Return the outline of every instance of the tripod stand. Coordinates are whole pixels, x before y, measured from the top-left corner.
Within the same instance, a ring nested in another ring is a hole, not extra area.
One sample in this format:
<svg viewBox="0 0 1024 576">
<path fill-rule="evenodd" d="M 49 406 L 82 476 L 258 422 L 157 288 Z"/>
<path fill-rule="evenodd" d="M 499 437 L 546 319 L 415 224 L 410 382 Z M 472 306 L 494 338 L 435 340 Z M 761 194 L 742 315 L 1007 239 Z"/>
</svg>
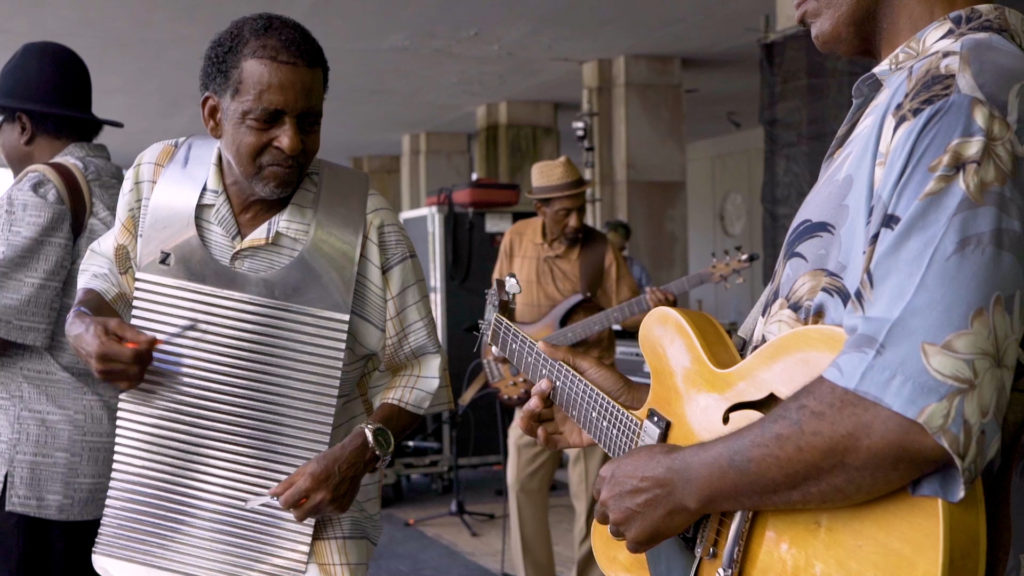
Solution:
<svg viewBox="0 0 1024 576">
<path fill-rule="evenodd" d="M 458 430 L 461 413 L 465 410 L 469 403 L 468 401 L 451 411 L 451 421 L 450 426 L 452 461 L 452 499 L 447 511 L 419 518 L 410 518 L 405 521 L 405 525 L 409 526 L 435 519 L 451 516 L 457 516 L 473 538 L 478 535 L 467 520 L 465 516 L 495 519 L 495 514 L 469 510 L 465 507 L 462 497 L 458 463 Z M 474 365 L 479 365 L 480 360 L 475 360 L 468 369 L 464 381 L 463 390 Z"/>
</svg>

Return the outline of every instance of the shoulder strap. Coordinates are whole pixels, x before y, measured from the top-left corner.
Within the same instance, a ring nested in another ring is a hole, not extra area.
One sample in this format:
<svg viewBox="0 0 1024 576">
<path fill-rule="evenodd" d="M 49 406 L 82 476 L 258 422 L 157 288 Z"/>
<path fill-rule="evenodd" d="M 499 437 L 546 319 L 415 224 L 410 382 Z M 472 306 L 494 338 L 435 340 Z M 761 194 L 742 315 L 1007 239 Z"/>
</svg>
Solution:
<svg viewBox="0 0 1024 576">
<path fill-rule="evenodd" d="M 750 339 L 754 331 L 763 309 L 768 295 L 768 286 L 763 291 L 746 318 L 733 337 L 733 343 L 743 358 L 750 352 L 749 347 Z"/>
<path fill-rule="evenodd" d="M 65 205 L 69 209 L 71 216 L 71 227 L 73 238 L 76 242 L 84 230 L 91 213 L 91 196 L 88 183 L 80 169 L 73 163 L 63 160 L 56 160 L 43 164 L 36 164 L 28 167 L 25 171 L 36 171 L 44 174 L 54 183 Z"/>
<path fill-rule="evenodd" d="M 580 269 L 580 293 L 593 297 L 600 287 L 603 278 L 605 255 L 607 248 L 607 237 L 595 229 L 585 225 L 580 251 L 579 261 Z"/>
</svg>

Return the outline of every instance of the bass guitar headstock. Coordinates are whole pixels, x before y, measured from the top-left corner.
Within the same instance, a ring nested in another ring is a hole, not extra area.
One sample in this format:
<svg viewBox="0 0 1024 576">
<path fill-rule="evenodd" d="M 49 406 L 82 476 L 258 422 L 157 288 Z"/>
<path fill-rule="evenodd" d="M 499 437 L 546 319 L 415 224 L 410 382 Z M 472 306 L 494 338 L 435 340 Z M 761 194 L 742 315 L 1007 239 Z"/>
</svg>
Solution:
<svg viewBox="0 0 1024 576">
<path fill-rule="evenodd" d="M 759 259 L 758 253 L 745 253 L 740 246 L 735 246 L 735 254 L 731 254 L 728 249 L 724 250 L 724 258 L 720 260 L 712 252 L 712 263 L 707 270 L 711 274 L 710 283 L 717 283 L 726 282 L 725 286 L 728 286 L 727 280 L 734 275 L 739 276 L 735 283 L 744 283 L 744 278 L 738 275 L 743 271 L 751 267 L 752 263 Z"/>
</svg>

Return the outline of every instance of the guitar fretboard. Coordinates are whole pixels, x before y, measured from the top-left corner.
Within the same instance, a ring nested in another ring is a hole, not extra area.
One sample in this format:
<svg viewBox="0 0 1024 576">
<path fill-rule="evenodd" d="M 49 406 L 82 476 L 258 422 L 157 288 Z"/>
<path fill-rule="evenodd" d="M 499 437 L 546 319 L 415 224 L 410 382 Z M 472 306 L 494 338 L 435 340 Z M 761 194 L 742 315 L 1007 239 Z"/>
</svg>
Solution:
<svg viewBox="0 0 1024 576">
<path fill-rule="evenodd" d="M 590 384 L 580 375 L 564 364 L 553 360 L 540 351 L 535 342 L 502 316 L 495 316 L 491 328 L 490 342 L 534 383 L 546 377 L 555 384 L 551 396 L 553 401 L 612 457 L 618 457 L 635 448 L 640 441 L 641 421 Z"/>
<path fill-rule="evenodd" d="M 571 345 L 636 315 L 649 311 L 650 307 L 645 295 L 640 295 L 614 307 L 564 327 L 545 337 L 544 341 L 553 344 L 563 346 Z M 661 289 L 678 296 L 711 281 L 713 275 L 708 269 L 677 279 L 661 287 Z"/>
</svg>

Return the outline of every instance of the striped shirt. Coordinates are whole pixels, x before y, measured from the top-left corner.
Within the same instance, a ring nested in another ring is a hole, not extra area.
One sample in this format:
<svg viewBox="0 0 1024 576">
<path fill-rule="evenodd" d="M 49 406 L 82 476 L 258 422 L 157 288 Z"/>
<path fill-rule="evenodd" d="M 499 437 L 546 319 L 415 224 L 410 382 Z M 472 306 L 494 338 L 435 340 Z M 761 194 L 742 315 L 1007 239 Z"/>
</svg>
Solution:
<svg viewBox="0 0 1024 576">
<path fill-rule="evenodd" d="M 449 408 L 452 402 L 445 360 L 438 341 L 420 266 L 405 232 L 391 208 L 378 193 L 371 191 L 368 197 L 363 247 L 359 261 L 332 444 L 341 441 L 383 401 L 419 414 Z M 219 148 L 212 161 L 207 182 L 198 202 L 195 221 L 199 238 L 217 261 L 234 270 L 263 274 L 283 267 L 301 251 L 309 237 L 319 189 L 320 163 L 314 160 L 288 206 L 242 239 L 222 183 Z M 149 201 L 160 174 L 184 138 L 155 144 L 141 154 L 127 173 L 119 201 L 115 226 L 89 248 L 79 276 L 79 287 L 96 290 L 127 319 L 130 315 L 138 250 L 146 231 Z M 317 520 L 313 550 L 321 574 L 361 574 L 380 535 L 380 496 L 379 474 L 368 474 L 355 501 L 347 514 Z"/>
<path fill-rule="evenodd" d="M 101 516 L 111 469 L 117 392 L 111 385 L 98 381 L 72 351 L 64 334 L 64 319 L 74 301 L 78 264 L 90 243 L 112 225 L 123 170 L 112 162 L 105 146 L 94 143 L 72 143 L 53 159 L 67 160 L 81 168 L 93 197 L 91 215 L 77 242 L 73 242 L 70 213 L 53 182 L 41 172 L 24 171 L 0 198 L 0 339 L 7 342 L 0 350 L 0 481 L 7 475 L 6 511 L 59 521 L 95 520 Z"/>
</svg>

